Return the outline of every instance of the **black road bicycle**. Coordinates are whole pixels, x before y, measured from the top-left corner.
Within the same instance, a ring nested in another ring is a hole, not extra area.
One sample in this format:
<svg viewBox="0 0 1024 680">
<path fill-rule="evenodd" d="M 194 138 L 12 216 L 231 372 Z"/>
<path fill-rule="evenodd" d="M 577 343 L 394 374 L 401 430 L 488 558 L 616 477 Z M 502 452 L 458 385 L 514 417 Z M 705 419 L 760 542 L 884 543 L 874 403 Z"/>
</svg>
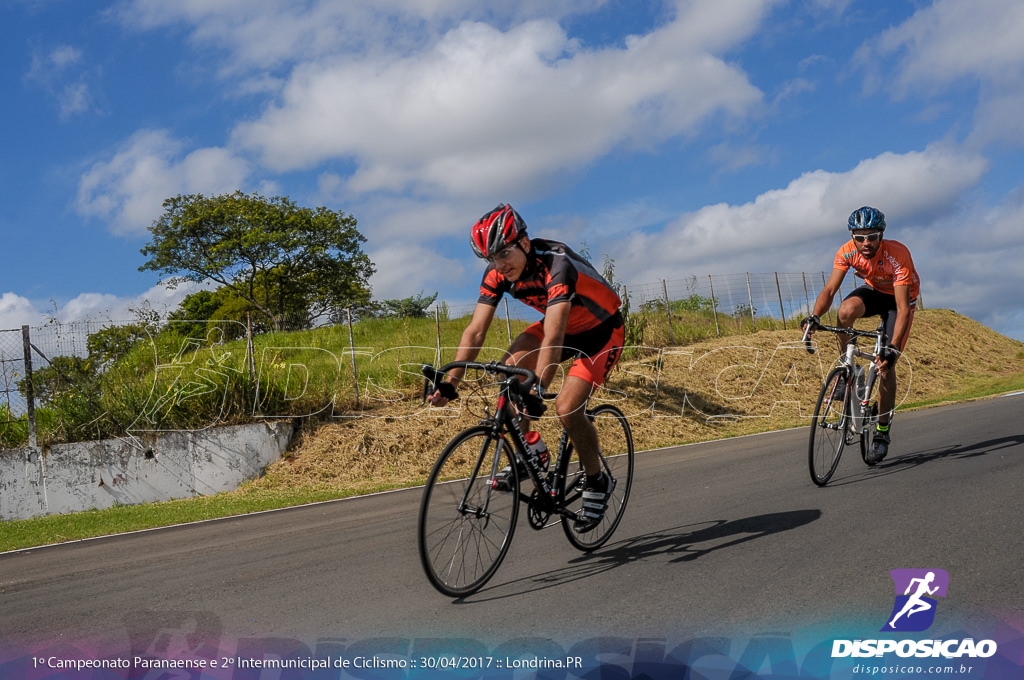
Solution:
<svg viewBox="0 0 1024 680">
<path fill-rule="evenodd" d="M 808 457 L 810 475 L 816 485 L 825 486 L 833 475 L 839 463 L 844 446 L 859 442 L 862 459 L 869 466 L 873 465 L 868 456 L 878 417 L 876 359 L 887 344 L 884 320 L 873 332 L 816 324 L 815 329 L 849 336 L 849 341 L 837 366 L 830 371 L 825 379 L 817 400 L 810 429 Z M 857 348 L 857 338 L 873 338 L 874 346 L 870 353 Z M 802 338 L 810 353 L 816 351 L 809 338 L 810 323 Z M 867 366 L 857 363 L 857 359 L 867 360 Z"/>
<path fill-rule="evenodd" d="M 422 366 L 429 393 L 436 389 L 446 371 L 459 367 L 500 377 L 496 406 L 480 423 L 456 435 L 439 456 L 426 483 L 419 512 L 418 539 L 420 557 L 428 579 L 441 593 L 458 598 L 477 591 L 496 573 L 510 546 L 521 505 L 525 507 L 530 527 L 539 530 L 560 522 L 570 544 L 583 551 L 593 551 L 608 541 L 621 520 L 629 497 L 634 465 L 634 450 L 631 430 L 625 417 L 617 407 L 605 403 L 586 412 L 598 431 L 603 471 L 614 479 L 614 488 L 604 517 L 598 527 L 581 534 L 574 529 L 574 521 L 581 509 L 585 475 L 567 433 L 563 428 L 556 457 L 549 472 L 530 453 L 519 421 L 524 410 L 521 394 L 537 383 L 537 375 L 528 369 L 491 362 L 486 363 L 458 361 L 440 367 Z"/>
</svg>

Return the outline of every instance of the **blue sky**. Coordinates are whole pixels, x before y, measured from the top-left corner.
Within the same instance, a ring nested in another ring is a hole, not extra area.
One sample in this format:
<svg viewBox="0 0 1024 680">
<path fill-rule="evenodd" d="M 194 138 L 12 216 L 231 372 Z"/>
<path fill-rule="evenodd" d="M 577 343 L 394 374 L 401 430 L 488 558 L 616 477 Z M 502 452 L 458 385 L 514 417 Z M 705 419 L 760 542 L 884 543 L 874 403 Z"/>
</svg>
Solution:
<svg viewBox="0 0 1024 680">
<path fill-rule="evenodd" d="M 619 280 L 637 285 L 717 273 L 827 271 L 851 210 L 868 203 L 886 212 L 890 237 L 908 244 L 921 275 L 925 306 L 952 308 L 1019 340 L 1024 337 L 1024 58 L 1024 4 L 1018 0 L 858 1 L 707 0 L 650 2 L 619 0 L 213 0 L 82 2 L 75 0 L 0 0 L 0 77 L 3 123 L 0 127 L 0 243 L 0 328 L 79 318 L 131 319 L 131 308 L 173 309 L 185 291 L 166 291 L 152 273 L 136 271 L 163 199 L 182 193 L 262 192 L 354 214 L 378 272 L 371 283 L 379 300 L 436 291 L 456 309 L 473 302 L 481 270 L 468 245 L 468 226 L 497 202 L 512 202 L 530 224 L 530 231 L 613 257 Z"/>
</svg>

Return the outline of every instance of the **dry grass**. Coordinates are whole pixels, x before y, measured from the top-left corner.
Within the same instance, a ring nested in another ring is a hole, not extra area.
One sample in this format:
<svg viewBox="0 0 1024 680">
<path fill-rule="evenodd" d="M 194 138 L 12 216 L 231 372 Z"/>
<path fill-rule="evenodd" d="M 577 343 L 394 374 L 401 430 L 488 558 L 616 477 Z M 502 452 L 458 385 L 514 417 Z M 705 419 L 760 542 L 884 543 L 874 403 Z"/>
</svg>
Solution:
<svg viewBox="0 0 1024 680">
<path fill-rule="evenodd" d="M 808 421 L 823 375 L 835 357 L 829 334 L 816 336 L 825 351 L 811 356 L 798 343 L 798 331 L 763 331 L 746 336 L 706 341 L 685 347 L 652 350 L 635 359 L 622 362 L 600 398 L 615 401 L 629 417 L 638 450 L 798 426 Z M 422 483 L 443 446 L 460 430 L 481 420 L 485 398 L 463 399 L 461 409 L 424 409 L 417 394 L 410 393 L 405 401 L 374 410 L 360 417 L 306 424 L 286 458 L 270 467 L 263 477 L 243 487 L 241 493 L 300 488 L 333 491 L 341 495 Z M 922 310 L 917 314 L 907 352 L 899 370 L 902 409 L 914 405 L 969 398 L 977 393 L 1024 387 L 1024 343 L 1011 340 L 949 310 Z M 550 447 L 556 447 L 560 430 L 553 418 L 545 418 L 540 428 Z"/>
</svg>

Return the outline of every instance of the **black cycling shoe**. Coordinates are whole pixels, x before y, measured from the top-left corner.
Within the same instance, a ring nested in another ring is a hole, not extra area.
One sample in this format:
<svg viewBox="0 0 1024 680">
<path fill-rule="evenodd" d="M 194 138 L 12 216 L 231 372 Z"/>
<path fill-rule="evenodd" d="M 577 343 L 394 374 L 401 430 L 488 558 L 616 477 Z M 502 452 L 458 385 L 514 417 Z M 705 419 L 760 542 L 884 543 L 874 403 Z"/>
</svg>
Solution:
<svg viewBox="0 0 1024 680">
<path fill-rule="evenodd" d="M 596 528 L 602 521 L 608 506 L 608 502 L 615 487 L 615 480 L 609 475 L 603 473 L 593 481 L 588 477 L 582 495 L 583 502 L 574 524 L 574 530 L 579 533 L 586 533 Z"/>
<path fill-rule="evenodd" d="M 888 431 L 884 432 L 876 431 L 873 439 L 871 448 L 868 454 L 866 461 L 868 465 L 874 465 L 880 462 L 886 457 L 890 443 L 890 436 Z"/>
</svg>

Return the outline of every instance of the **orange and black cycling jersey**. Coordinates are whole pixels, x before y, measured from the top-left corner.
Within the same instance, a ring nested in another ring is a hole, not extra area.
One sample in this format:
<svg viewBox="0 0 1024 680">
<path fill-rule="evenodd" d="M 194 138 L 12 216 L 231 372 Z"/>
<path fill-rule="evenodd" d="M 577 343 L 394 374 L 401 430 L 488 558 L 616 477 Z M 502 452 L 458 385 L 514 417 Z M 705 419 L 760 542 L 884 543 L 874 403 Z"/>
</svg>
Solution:
<svg viewBox="0 0 1024 680">
<path fill-rule="evenodd" d="M 491 264 L 485 272 L 481 284 L 479 302 L 491 306 L 497 306 L 503 294 L 509 292 L 515 298 L 545 314 L 548 305 L 567 301 L 572 303 L 565 334 L 578 334 L 594 328 L 617 315 L 621 302 L 617 294 L 590 263 L 563 243 L 533 237 L 526 267 L 519 281 L 513 282 L 505 278 Z"/>
<path fill-rule="evenodd" d="M 883 293 L 894 295 L 894 286 L 910 286 L 910 301 L 916 300 L 919 294 L 920 281 L 908 248 L 900 242 L 883 238 L 876 254 L 870 260 L 861 255 L 852 239 L 836 252 L 833 269 L 846 271 L 852 268 L 871 287 Z"/>
</svg>

